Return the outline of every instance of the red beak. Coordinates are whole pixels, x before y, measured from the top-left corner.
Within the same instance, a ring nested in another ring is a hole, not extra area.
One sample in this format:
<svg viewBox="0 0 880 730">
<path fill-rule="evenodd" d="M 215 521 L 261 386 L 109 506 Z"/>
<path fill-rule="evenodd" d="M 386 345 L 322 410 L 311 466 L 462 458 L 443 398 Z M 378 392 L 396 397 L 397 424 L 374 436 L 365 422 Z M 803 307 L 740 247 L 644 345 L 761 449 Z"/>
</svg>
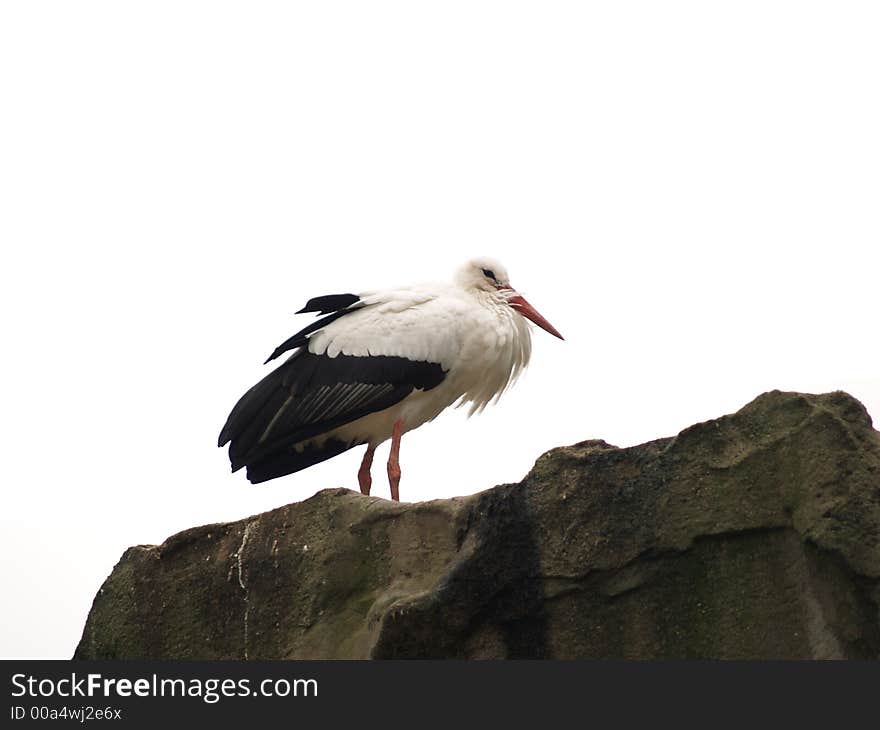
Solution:
<svg viewBox="0 0 880 730">
<path fill-rule="evenodd" d="M 508 300 L 509 304 L 523 316 L 530 320 L 549 333 L 562 340 L 564 340 L 563 336 L 522 296 L 518 294 Z"/>
</svg>

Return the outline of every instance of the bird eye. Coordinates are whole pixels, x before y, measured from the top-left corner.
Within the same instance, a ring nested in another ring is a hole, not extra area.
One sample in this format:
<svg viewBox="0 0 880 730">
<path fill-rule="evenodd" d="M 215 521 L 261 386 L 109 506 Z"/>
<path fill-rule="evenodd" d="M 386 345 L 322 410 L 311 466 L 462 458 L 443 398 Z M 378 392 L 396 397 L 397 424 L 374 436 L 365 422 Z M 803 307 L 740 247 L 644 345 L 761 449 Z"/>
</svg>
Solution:
<svg viewBox="0 0 880 730">
<path fill-rule="evenodd" d="M 490 270 L 486 269 L 482 269 L 482 273 L 487 277 L 497 281 L 494 272 Z"/>
</svg>

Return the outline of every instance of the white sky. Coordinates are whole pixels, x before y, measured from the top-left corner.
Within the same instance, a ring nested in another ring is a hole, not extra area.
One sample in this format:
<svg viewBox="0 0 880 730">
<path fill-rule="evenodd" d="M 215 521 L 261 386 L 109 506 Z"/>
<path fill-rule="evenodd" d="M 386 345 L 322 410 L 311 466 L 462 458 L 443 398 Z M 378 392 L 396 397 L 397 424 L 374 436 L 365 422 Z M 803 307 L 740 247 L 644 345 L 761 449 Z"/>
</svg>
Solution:
<svg viewBox="0 0 880 730">
<path fill-rule="evenodd" d="M 521 478 L 544 449 L 589 438 L 630 446 L 737 409 L 764 390 L 850 391 L 880 418 L 880 347 L 877 336 L 880 224 L 880 8 L 871 2 L 415 2 L 148 2 L 4 2 L 0 8 L 0 223 L 4 341 L 0 561 L 3 586 L 0 656 L 68 657 L 75 647 L 94 594 L 127 545 L 157 542 L 190 525 L 235 519 L 305 498 L 324 487 L 355 487 L 360 449 L 286 479 L 251 487 L 214 442 L 237 397 L 266 372 L 262 360 L 308 318 L 290 316 L 311 296 L 447 277 L 461 261 L 484 252 L 505 261 L 514 283 L 568 339 L 563 343 L 537 330 L 532 368 L 498 406 L 469 421 L 455 411 L 403 438 L 401 495 L 408 501 L 465 494 Z M 388 493 L 379 450 L 373 491 Z"/>
</svg>

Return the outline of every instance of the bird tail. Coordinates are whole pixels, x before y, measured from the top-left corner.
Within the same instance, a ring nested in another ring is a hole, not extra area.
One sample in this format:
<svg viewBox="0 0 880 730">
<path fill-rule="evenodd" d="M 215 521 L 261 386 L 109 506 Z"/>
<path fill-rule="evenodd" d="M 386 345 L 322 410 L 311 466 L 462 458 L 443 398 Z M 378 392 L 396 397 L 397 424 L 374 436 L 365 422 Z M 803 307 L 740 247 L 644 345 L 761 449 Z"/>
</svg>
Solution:
<svg viewBox="0 0 880 730">
<path fill-rule="evenodd" d="M 229 455 L 233 472 L 247 466 L 248 481 L 258 483 L 296 472 L 333 457 L 359 444 L 359 442 L 344 442 L 331 436 L 320 438 L 334 427 L 340 425 L 345 419 L 302 424 L 291 430 L 283 430 L 283 436 L 266 439 L 267 434 L 296 408 L 291 406 L 296 378 L 315 365 L 306 354 L 297 353 L 266 376 L 244 394 L 233 408 L 218 438 L 218 446 L 229 444 Z"/>
<path fill-rule="evenodd" d="M 300 451 L 285 449 L 272 452 L 256 460 L 247 463 L 247 478 L 251 483 L 256 484 L 299 471 L 343 453 L 357 444 L 353 443 L 347 443 L 335 438 L 328 438 L 320 444 L 310 442 Z"/>
</svg>

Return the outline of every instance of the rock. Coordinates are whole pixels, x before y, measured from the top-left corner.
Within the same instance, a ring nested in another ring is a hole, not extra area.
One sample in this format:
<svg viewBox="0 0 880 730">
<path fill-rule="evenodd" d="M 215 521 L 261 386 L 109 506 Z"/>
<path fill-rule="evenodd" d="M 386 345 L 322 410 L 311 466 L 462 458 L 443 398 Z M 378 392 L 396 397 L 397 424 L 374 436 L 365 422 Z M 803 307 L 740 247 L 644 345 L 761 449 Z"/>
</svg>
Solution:
<svg viewBox="0 0 880 730">
<path fill-rule="evenodd" d="M 403 505 L 341 489 L 325 490 L 306 500 L 234 523 L 198 527 L 173 536 L 160 546 L 136 546 L 126 551 L 96 596 L 75 659 L 366 658 L 878 658 L 880 648 L 880 438 L 863 406 L 845 393 L 806 395 L 774 391 L 763 395 L 734 414 L 693 426 L 673 437 L 622 450 L 596 440 L 544 453 L 521 484 L 503 485 L 472 496 Z"/>
</svg>

